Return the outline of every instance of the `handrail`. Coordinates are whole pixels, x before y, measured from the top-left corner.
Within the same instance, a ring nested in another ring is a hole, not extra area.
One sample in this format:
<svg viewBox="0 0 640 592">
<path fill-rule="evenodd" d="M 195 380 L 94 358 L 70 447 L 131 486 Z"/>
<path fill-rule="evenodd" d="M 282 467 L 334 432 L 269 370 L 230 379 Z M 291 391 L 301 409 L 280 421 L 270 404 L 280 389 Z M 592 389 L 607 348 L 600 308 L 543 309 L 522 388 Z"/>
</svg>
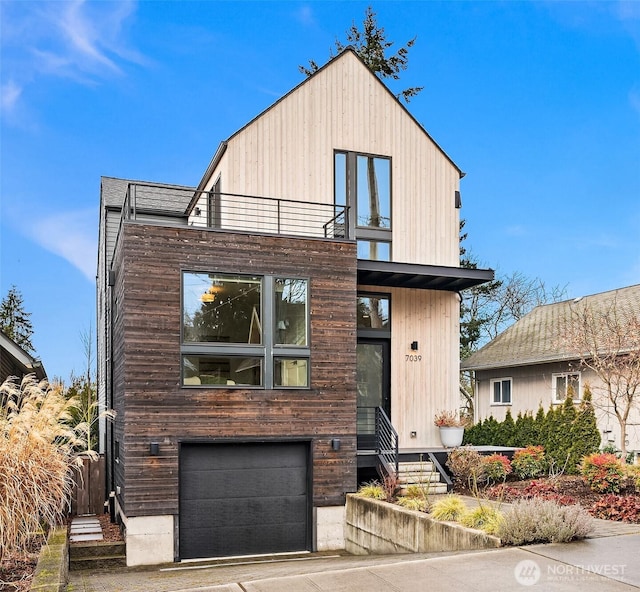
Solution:
<svg viewBox="0 0 640 592">
<path fill-rule="evenodd" d="M 185 219 L 189 226 L 196 228 L 300 236 L 335 239 L 348 239 L 347 214 L 348 209 L 346 205 L 279 198 L 231 193 L 200 191 L 188 187 L 157 185 L 148 183 L 130 182 L 127 187 L 122 210 L 122 221 L 129 220 L 158 221 L 157 216 Z M 215 217 L 210 215 L 215 210 Z"/>
<path fill-rule="evenodd" d="M 398 444 L 399 439 L 397 433 L 383 408 L 377 406 L 375 411 L 376 433 L 376 451 L 378 459 L 378 472 L 384 471 L 386 475 L 396 477 L 398 474 L 398 455 L 399 457 Z M 386 476 L 381 474 L 382 477 Z"/>
</svg>

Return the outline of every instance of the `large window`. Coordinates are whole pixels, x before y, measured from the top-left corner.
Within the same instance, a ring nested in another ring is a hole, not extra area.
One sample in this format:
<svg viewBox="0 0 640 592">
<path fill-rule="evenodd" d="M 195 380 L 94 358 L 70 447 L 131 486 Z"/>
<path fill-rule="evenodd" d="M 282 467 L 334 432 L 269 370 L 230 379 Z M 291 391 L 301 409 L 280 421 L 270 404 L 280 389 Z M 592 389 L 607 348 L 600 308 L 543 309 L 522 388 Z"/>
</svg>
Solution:
<svg viewBox="0 0 640 592">
<path fill-rule="evenodd" d="M 204 386 L 284 388 L 307 388 L 309 384 L 309 356 L 308 279 L 198 272 L 184 272 L 183 277 L 182 344 L 182 383 L 186 386 Z"/>
<path fill-rule="evenodd" d="M 512 402 L 512 378 L 502 378 L 500 379 L 494 379 L 490 381 L 491 394 L 492 398 L 491 401 L 493 405 L 510 405 Z"/>
<path fill-rule="evenodd" d="M 391 227 L 391 161 L 388 157 L 360 154 L 354 152 L 336 151 L 334 158 L 334 191 L 336 204 L 345 204 L 349 206 L 350 218 L 350 236 L 355 236 L 358 241 L 358 258 L 390 261 Z"/>
<path fill-rule="evenodd" d="M 552 402 L 560 404 L 564 402 L 570 393 L 574 401 L 581 399 L 580 378 L 580 373 L 559 373 L 552 375 Z"/>
</svg>

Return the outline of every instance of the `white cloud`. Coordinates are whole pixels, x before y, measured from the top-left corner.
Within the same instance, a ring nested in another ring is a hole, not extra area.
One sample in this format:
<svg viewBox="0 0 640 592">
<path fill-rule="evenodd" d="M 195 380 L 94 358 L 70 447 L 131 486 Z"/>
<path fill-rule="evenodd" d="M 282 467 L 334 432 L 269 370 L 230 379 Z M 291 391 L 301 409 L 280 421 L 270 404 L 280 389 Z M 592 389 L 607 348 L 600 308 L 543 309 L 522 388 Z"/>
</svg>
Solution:
<svg viewBox="0 0 640 592">
<path fill-rule="evenodd" d="M 16 104 L 22 92 L 22 88 L 12 80 L 9 81 L 1 86 L 0 105 L 3 112 L 12 111 Z"/>
<path fill-rule="evenodd" d="M 87 2 L 83 0 L 73 0 L 65 2 L 25 2 L 3 3 L 2 20 L 2 45 L 4 77 L 12 81 L 15 89 L 24 89 L 21 93 L 7 94 L 6 101 L 4 87 L 2 97 L 2 109 L 13 109 L 20 97 L 25 95 L 29 85 L 39 82 L 44 75 L 66 78 L 81 84 L 93 85 L 114 76 L 122 76 L 127 63 L 146 64 L 147 60 L 136 50 L 131 47 L 124 28 L 132 19 L 136 4 L 133 0 L 121 0 L 117 2 Z"/>
<path fill-rule="evenodd" d="M 42 247 L 66 260 L 82 272 L 91 282 L 95 281 L 97 261 L 96 263 L 97 244 L 96 235 L 88 230 L 96 227 L 96 213 L 94 209 L 64 212 L 41 218 L 32 224 L 27 231 L 31 238 Z"/>
<path fill-rule="evenodd" d="M 526 236 L 529 234 L 525 226 L 519 225 L 512 225 L 507 227 L 506 227 L 505 231 L 508 236 L 512 236 L 516 237 L 521 236 Z"/>
<path fill-rule="evenodd" d="M 310 5 L 306 4 L 300 7 L 296 12 L 295 15 L 297 19 L 302 25 L 306 26 L 310 26 L 315 25 L 315 17 L 312 9 Z"/>
</svg>

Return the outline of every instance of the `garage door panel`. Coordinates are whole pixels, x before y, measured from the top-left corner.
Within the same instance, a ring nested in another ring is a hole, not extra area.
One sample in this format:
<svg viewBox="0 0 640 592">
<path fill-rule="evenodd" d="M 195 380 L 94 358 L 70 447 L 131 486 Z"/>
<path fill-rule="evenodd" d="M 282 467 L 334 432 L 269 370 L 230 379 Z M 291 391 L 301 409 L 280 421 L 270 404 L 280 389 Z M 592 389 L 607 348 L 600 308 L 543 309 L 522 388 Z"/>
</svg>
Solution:
<svg viewBox="0 0 640 592">
<path fill-rule="evenodd" d="M 306 550 L 308 545 L 309 511 L 308 477 L 307 473 L 308 445 L 304 443 L 252 443 L 248 444 L 188 444 L 182 446 L 180 457 L 180 558 L 207 557 Z"/>
<path fill-rule="evenodd" d="M 206 529 L 201 529 L 194 533 L 194 543 L 199 548 L 205 548 L 209 550 L 208 557 L 255 554 L 300 551 L 306 550 L 306 541 L 304 536 L 298 536 L 296 540 L 289 537 L 292 530 L 300 532 L 297 524 L 282 524 L 261 532 L 256 537 L 256 530 L 253 526 L 225 527 L 219 529 L 216 538 L 212 538 L 210 531 Z M 270 551 L 264 551 L 265 547 Z"/>
<path fill-rule="evenodd" d="M 184 499 L 212 498 L 216 495 L 221 496 L 214 499 L 225 499 L 232 495 L 238 497 L 254 497 L 257 492 L 264 491 L 273 496 L 300 495 L 306 494 L 307 486 L 306 471 L 298 469 L 274 470 L 248 470 L 216 471 L 215 476 L 216 482 L 214 491 L 208 478 L 209 472 L 201 471 L 185 474 L 182 480 L 182 484 L 185 489 Z"/>
<path fill-rule="evenodd" d="M 180 511 L 185 517 L 192 516 L 191 520 L 186 519 L 181 522 L 181 527 L 192 528 L 200 528 L 202 524 L 202 516 L 210 517 L 215 521 L 216 527 L 259 524 L 264 526 L 293 521 L 292 517 L 306 517 L 307 504 L 305 498 L 295 497 L 283 498 L 246 499 L 234 500 L 196 500 L 184 503 Z"/>
</svg>

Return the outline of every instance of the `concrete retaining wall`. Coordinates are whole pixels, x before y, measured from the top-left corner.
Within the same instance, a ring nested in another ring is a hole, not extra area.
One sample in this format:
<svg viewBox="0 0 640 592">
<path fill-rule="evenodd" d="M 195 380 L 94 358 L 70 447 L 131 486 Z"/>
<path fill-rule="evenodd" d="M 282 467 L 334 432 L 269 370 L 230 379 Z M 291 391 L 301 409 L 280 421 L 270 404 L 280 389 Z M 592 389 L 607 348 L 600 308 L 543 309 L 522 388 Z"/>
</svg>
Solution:
<svg viewBox="0 0 640 592">
<path fill-rule="evenodd" d="M 469 550 L 500 547 L 500 539 L 477 530 L 467 528 L 454 523 L 435 520 L 421 512 L 409 510 L 393 504 L 361 497 L 349 493 L 346 505 L 346 551 L 355 554 L 383 554 Z"/>
<path fill-rule="evenodd" d="M 69 563 L 67 533 L 67 526 L 61 526 L 51 530 L 47 540 L 47 544 L 42 547 L 32 582 L 30 588 L 30 592 L 61 592 L 65 590 L 68 579 L 68 567 Z"/>
</svg>

